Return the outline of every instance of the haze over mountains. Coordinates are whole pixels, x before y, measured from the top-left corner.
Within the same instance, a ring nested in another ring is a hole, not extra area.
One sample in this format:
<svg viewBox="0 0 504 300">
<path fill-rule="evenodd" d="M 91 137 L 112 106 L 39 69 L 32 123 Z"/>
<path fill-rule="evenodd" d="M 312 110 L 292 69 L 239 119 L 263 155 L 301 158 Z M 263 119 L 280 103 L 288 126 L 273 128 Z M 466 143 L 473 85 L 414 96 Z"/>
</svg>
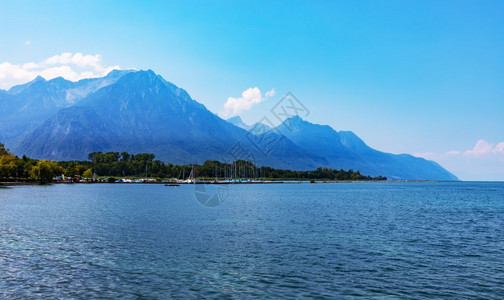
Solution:
<svg viewBox="0 0 504 300">
<path fill-rule="evenodd" d="M 191 98 L 186 91 L 168 82 L 152 71 L 121 71 L 115 70 L 104 77 L 71 82 L 60 77 L 47 81 L 40 77 L 26 84 L 16 86 L 7 91 L 0 91 L 0 142 L 4 143 L 16 154 L 42 159 L 67 160 L 86 160 L 88 153 L 98 151 L 126 151 L 132 153 L 148 152 L 167 162 L 178 163 L 202 162 L 208 159 L 228 161 L 240 158 L 254 161 L 258 164 L 279 168 L 305 170 L 326 167 L 358 170 L 367 175 L 384 175 L 391 179 L 458 180 L 455 176 L 434 162 L 404 154 L 397 155 L 380 152 L 369 147 L 352 132 L 336 131 L 328 126 L 309 123 L 296 116 L 287 119 L 275 129 L 256 124 L 249 127 L 238 118 L 225 121 Z"/>
</svg>

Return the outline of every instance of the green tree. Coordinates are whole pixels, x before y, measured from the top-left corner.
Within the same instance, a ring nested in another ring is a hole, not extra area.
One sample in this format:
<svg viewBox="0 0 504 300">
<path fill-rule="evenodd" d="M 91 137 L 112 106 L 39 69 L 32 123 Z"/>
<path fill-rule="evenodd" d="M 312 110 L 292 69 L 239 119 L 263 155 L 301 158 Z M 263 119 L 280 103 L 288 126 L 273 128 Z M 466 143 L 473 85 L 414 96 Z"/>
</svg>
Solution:
<svg viewBox="0 0 504 300">
<path fill-rule="evenodd" d="M 130 155 L 128 152 L 122 152 L 121 155 L 121 160 L 122 162 L 126 162 L 130 161 L 131 156 Z"/>
<path fill-rule="evenodd" d="M 105 163 L 109 163 L 118 162 L 120 156 L 118 152 L 109 152 L 105 153 L 103 158 Z"/>
<path fill-rule="evenodd" d="M 102 163 L 103 161 L 103 156 L 104 156 L 102 152 L 93 152 L 88 155 L 88 159 L 94 163 Z"/>
<path fill-rule="evenodd" d="M 11 154 L 3 154 L 5 155 L 0 155 L 0 178 L 3 178 L 16 177 L 16 163 L 17 157 Z"/>
<path fill-rule="evenodd" d="M 75 166 L 76 174 L 76 175 L 83 176 L 83 174 L 86 170 L 86 167 L 83 165 L 81 164 L 79 164 Z"/>
<path fill-rule="evenodd" d="M 86 169 L 88 170 L 84 171 L 83 176 L 85 178 L 89 180 L 89 179 L 93 178 L 93 174 L 92 169 Z"/>
<path fill-rule="evenodd" d="M 52 161 L 41 160 L 37 162 L 37 164 L 31 168 L 29 177 L 42 183 L 48 183 L 52 181 L 53 177 L 61 173 L 62 169 L 56 162 Z"/>
</svg>

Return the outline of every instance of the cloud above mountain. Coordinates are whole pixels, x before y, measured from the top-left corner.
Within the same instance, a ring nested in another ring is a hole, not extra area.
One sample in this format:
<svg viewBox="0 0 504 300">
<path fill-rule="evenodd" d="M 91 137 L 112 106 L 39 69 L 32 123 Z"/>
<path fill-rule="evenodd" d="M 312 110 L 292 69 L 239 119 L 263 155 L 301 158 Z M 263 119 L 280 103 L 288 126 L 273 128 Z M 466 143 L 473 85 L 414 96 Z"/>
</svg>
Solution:
<svg viewBox="0 0 504 300">
<path fill-rule="evenodd" d="M 112 66 L 105 66 L 102 62 L 102 56 L 99 54 L 88 54 L 66 52 L 50 57 L 39 62 L 29 62 L 21 64 L 15 64 L 7 62 L 0 63 L 0 89 L 7 89 L 15 85 L 27 82 L 38 76 L 41 76 L 49 80 L 60 76 L 71 81 L 76 81 L 85 78 L 92 78 L 104 76 L 114 69 L 120 69 L 118 65 Z"/>
<path fill-rule="evenodd" d="M 220 113 L 221 116 L 227 118 L 238 115 L 242 112 L 250 110 L 254 106 L 262 102 L 271 97 L 275 96 L 276 92 L 274 89 L 266 92 L 263 97 L 261 90 L 257 87 L 253 87 L 246 90 L 242 92 L 241 97 L 236 98 L 234 97 L 229 97 L 224 105 L 223 109 Z"/>
<path fill-rule="evenodd" d="M 435 159 L 440 156 L 446 155 L 447 156 L 462 156 L 472 158 L 487 158 L 494 157 L 504 158 L 504 141 L 496 144 L 494 144 L 480 138 L 476 143 L 472 149 L 462 150 L 451 150 L 441 154 L 436 153 L 432 152 L 424 153 L 418 153 L 414 155 L 420 157 L 430 159 Z"/>
<path fill-rule="evenodd" d="M 484 140 L 478 140 L 473 149 L 471 149 L 464 151 L 450 151 L 446 154 L 453 155 L 457 155 L 474 156 L 479 157 L 477 156 L 494 155 L 499 155 L 504 154 L 504 142 L 501 142 L 496 145 L 495 145 Z"/>
<path fill-rule="evenodd" d="M 453 150 L 442 153 L 435 153 L 431 152 L 414 154 L 416 156 L 437 161 L 443 166 L 449 169 L 459 176 L 459 178 L 470 177 L 479 180 L 490 180 L 504 176 L 504 141 L 495 144 L 482 139 L 479 139 L 471 149 L 461 150 Z M 485 177 L 487 176 L 494 176 L 492 177 Z"/>
<path fill-rule="evenodd" d="M 498 144 L 497 145 L 492 151 L 492 153 L 497 154 L 504 154 L 504 142 L 502 142 Z"/>
</svg>

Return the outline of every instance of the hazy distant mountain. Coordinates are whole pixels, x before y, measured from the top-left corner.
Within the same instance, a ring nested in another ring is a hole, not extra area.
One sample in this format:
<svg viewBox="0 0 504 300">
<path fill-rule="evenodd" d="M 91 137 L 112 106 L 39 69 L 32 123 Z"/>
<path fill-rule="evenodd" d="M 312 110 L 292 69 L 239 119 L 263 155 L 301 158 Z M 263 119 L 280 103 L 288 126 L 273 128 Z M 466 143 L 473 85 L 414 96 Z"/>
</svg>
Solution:
<svg viewBox="0 0 504 300">
<path fill-rule="evenodd" d="M 235 116 L 228 119 L 226 120 L 230 123 L 234 125 L 243 129 L 248 130 L 252 127 L 248 125 L 243 122 L 240 116 Z"/>
<path fill-rule="evenodd" d="M 245 130 L 246 130 L 251 133 L 257 134 L 259 135 L 272 130 L 273 129 L 269 126 L 265 124 L 258 122 L 257 122 L 252 125 L 248 125 L 242 121 L 242 120 L 240 116 L 235 116 L 233 117 L 228 119 L 227 121 L 232 124 Z"/>
<path fill-rule="evenodd" d="M 165 162 L 182 163 L 203 162 L 208 159 L 222 160 L 249 159 L 259 164 L 279 168 L 305 170 L 322 166 L 359 170 L 364 174 L 375 175 L 384 175 L 390 178 L 421 179 L 457 179 L 435 163 L 407 155 L 394 155 L 373 150 L 351 132 L 337 132 L 328 126 L 311 124 L 299 118 L 290 118 L 275 129 L 263 124 L 246 125 L 238 116 L 226 121 L 206 109 L 203 105 L 192 99 L 186 91 L 168 82 L 152 71 L 113 71 L 104 77 L 73 82 L 60 78 L 47 81 L 40 77 L 26 84 L 13 87 L 8 91 L 0 91 L 0 139 L 18 155 L 59 160 L 87 159 L 88 153 L 96 151 L 127 151 L 131 153 L 149 152 Z"/>
<path fill-rule="evenodd" d="M 386 176 L 390 179 L 421 179 L 444 180 L 458 180 L 455 176 L 434 162 L 406 154 L 397 155 L 378 151 L 371 148 L 367 145 L 356 135 L 350 131 L 343 131 L 337 132 L 329 126 L 309 123 L 296 116 L 286 120 L 276 128 L 297 145 L 311 152 L 313 152 L 327 159 L 331 168 L 360 170 L 362 173 L 372 175 L 382 175 Z"/>
<path fill-rule="evenodd" d="M 282 124 L 277 127 L 280 132 L 296 144 L 309 151 L 320 155 L 326 158 L 332 167 L 338 168 L 360 170 L 365 164 L 361 157 L 342 144 L 340 136 L 334 129 L 327 125 L 318 125 L 307 122 L 296 116 L 285 120 Z"/>
<path fill-rule="evenodd" d="M 39 158 L 64 159 L 69 159 L 84 158 L 85 154 L 79 157 L 74 156 L 77 153 L 89 153 L 101 150 L 110 146 L 105 136 L 107 129 L 104 123 L 93 109 L 88 107 L 70 107 L 59 110 L 55 116 L 49 119 L 19 140 L 14 146 L 13 151 L 18 154 L 26 154 L 29 156 Z"/>
</svg>

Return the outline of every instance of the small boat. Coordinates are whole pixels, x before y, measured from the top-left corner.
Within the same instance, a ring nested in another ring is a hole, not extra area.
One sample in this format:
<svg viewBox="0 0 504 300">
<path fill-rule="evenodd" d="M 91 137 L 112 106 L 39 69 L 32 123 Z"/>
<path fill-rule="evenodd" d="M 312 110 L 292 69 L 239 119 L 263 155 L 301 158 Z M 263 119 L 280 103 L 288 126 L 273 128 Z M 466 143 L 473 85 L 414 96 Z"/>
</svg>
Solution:
<svg viewBox="0 0 504 300">
<path fill-rule="evenodd" d="M 165 186 L 180 186 L 180 184 L 174 183 L 169 183 L 165 184 Z"/>
</svg>

